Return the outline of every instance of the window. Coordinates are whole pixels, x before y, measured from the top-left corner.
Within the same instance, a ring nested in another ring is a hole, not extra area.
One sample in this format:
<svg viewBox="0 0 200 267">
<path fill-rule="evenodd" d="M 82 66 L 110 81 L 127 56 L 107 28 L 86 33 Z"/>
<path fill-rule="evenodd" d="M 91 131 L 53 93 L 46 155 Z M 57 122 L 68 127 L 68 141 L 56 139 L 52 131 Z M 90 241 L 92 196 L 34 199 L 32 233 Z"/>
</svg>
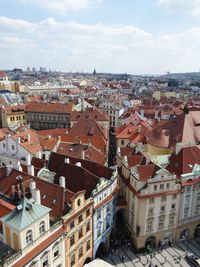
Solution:
<svg viewBox="0 0 200 267">
<path fill-rule="evenodd" d="M 4 142 L 3 144 L 3 148 L 7 147 L 6 146 Z"/>
<path fill-rule="evenodd" d="M 45 232 L 45 223 L 46 222 L 42 221 L 39 226 L 39 233 L 41 234 Z"/>
<path fill-rule="evenodd" d="M 166 186 L 167 189 L 171 188 L 170 187 L 170 183 L 167 183 Z"/>
<path fill-rule="evenodd" d="M 83 255 L 83 247 L 79 248 L 79 257 L 80 259 Z"/>
<path fill-rule="evenodd" d="M 90 231 L 90 223 L 89 221 L 86 225 L 86 232 Z"/>
<path fill-rule="evenodd" d="M 77 204 L 79 207 L 81 205 L 81 201 L 82 200 L 78 199 Z"/>
<path fill-rule="evenodd" d="M 48 266 L 48 255 L 45 255 L 42 259 L 42 267 L 44 267 Z"/>
<path fill-rule="evenodd" d="M 195 210 L 195 215 L 199 215 L 200 213 L 200 205 L 196 205 Z"/>
<path fill-rule="evenodd" d="M 150 198 L 149 201 L 150 203 L 154 203 L 154 198 Z"/>
<path fill-rule="evenodd" d="M 172 210 L 175 210 L 176 205 L 174 204 L 172 204 L 171 207 Z"/>
<path fill-rule="evenodd" d="M 187 193 L 191 192 L 191 187 L 186 187 L 186 192 L 189 192 Z"/>
<path fill-rule="evenodd" d="M 83 234 L 82 229 L 81 227 L 79 230 L 79 239 L 82 238 Z"/>
<path fill-rule="evenodd" d="M 26 244 L 30 244 L 33 240 L 32 230 L 28 230 L 26 234 Z"/>
<path fill-rule="evenodd" d="M 15 146 L 13 144 L 12 146 L 12 150 L 15 150 Z"/>
<path fill-rule="evenodd" d="M 160 184 L 160 189 L 161 191 L 164 190 L 164 184 Z"/>
<path fill-rule="evenodd" d="M 70 246 L 73 246 L 74 244 L 74 236 L 73 234 L 70 238 Z"/>
<path fill-rule="evenodd" d="M 124 140 L 121 140 L 121 145 L 124 145 Z"/>
<path fill-rule="evenodd" d="M 97 220 L 101 218 L 101 211 L 99 209 L 97 212 Z"/>
<path fill-rule="evenodd" d="M 177 198 L 177 194 L 173 194 L 172 197 L 172 199 L 176 199 Z"/>
<path fill-rule="evenodd" d="M 169 225 L 174 225 L 175 216 L 174 215 L 170 215 L 169 220 Z"/>
<path fill-rule="evenodd" d="M 161 208 L 160 212 L 165 212 L 165 206 L 161 206 Z"/>
<path fill-rule="evenodd" d="M 78 218 L 79 223 L 80 223 L 84 220 L 83 219 L 81 214 Z"/>
<path fill-rule="evenodd" d="M 110 211 L 110 207 L 109 203 L 107 203 L 106 208 L 106 212 L 109 212 Z"/>
<path fill-rule="evenodd" d="M 53 249 L 53 257 L 54 259 L 58 257 L 59 255 L 59 245 L 56 245 Z"/>
<path fill-rule="evenodd" d="M 71 265 L 72 267 L 75 263 L 75 255 L 74 253 L 71 257 Z"/>
<path fill-rule="evenodd" d="M 90 210 L 89 208 L 86 212 L 86 216 L 87 218 L 90 214 Z"/>
<path fill-rule="evenodd" d="M 162 202 L 166 201 L 166 196 L 165 195 L 161 197 L 161 200 Z"/>
<path fill-rule="evenodd" d="M 189 206 L 190 204 L 190 196 L 191 195 L 185 197 L 185 206 Z"/>
<path fill-rule="evenodd" d="M 147 222 L 147 231 L 151 231 L 153 228 L 153 220 L 152 219 L 148 219 Z"/>
<path fill-rule="evenodd" d="M 148 214 L 151 215 L 153 214 L 153 208 L 149 208 Z"/>
<path fill-rule="evenodd" d="M 158 227 L 160 228 L 164 227 L 164 221 L 165 217 L 164 216 L 160 216 L 162 217 L 159 217 Z"/>
<path fill-rule="evenodd" d="M 196 201 L 200 201 L 200 192 L 197 193 L 197 197 Z"/>
<path fill-rule="evenodd" d="M 70 224 L 70 230 L 74 228 L 75 224 L 74 226 L 74 222 L 73 220 Z"/>
<path fill-rule="evenodd" d="M 106 228 L 107 230 L 110 226 L 109 221 L 106 221 Z"/>
<path fill-rule="evenodd" d="M 190 217 L 189 216 L 189 207 L 186 207 L 184 210 L 184 218 Z"/>
<path fill-rule="evenodd" d="M 101 234 L 101 230 L 102 229 L 98 228 L 97 232 L 97 236 L 98 238 Z"/>
<path fill-rule="evenodd" d="M 86 250 L 87 252 L 90 248 L 90 240 L 88 240 L 86 244 Z"/>
<path fill-rule="evenodd" d="M 157 185 L 154 185 L 154 191 L 157 191 Z"/>
</svg>

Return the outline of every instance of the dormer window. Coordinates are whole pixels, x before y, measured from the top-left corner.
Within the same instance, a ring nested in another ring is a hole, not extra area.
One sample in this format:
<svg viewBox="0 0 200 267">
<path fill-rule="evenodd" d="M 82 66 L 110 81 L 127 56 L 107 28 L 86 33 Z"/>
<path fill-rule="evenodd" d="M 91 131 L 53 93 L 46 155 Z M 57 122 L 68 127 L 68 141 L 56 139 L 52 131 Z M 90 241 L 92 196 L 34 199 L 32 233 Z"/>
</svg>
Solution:
<svg viewBox="0 0 200 267">
<path fill-rule="evenodd" d="M 46 222 L 42 221 L 39 226 L 39 233 L 41 234 L 45 232 L 45 223 Z"/>
<path fill-rule="evenodd" d="M 26 244 L 30 244 L 33 240 L 33 237 L 32 230 L 28 230 L 26 234 Z"/>
</svg>

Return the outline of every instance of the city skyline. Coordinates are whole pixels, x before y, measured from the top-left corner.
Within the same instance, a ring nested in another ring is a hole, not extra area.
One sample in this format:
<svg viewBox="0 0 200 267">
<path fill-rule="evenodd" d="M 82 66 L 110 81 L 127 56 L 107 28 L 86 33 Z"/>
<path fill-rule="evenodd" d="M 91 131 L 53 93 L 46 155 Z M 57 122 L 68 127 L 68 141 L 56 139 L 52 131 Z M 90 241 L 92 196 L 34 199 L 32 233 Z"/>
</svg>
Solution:
<svg viewBox="0 0 200 267">
<path fill-rule="evenodd" d="M 1 69 L 6 69 L 17 67 L 24 69 L 28 66 L 43 67 L 65 71 L 77 71 L 92 72 L 95 67 L 98 72 L 127 73 L 138 74 L 176 72 L 200 71 L 198 50 L 200 43 L 200 4 L 195 1 L 178 0 L 174 1 L 168 0 L 144 0 L 139 2 L 127 0 L 122 3 L 111 0 L 84 0 L 80 1 L 62 0 L 54 2 L 49 0 L 35 1 L 20 0 L 16 1 L 9 1 L 1 0 L 0 25 Z"/>
</svg>

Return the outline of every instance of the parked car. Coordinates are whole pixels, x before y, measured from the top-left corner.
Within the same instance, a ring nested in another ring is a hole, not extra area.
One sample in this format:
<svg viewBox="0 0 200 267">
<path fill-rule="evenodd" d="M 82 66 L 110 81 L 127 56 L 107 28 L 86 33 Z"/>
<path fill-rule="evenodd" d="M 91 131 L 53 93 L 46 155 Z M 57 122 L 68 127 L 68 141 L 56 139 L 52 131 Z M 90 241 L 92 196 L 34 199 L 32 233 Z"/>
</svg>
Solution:
<svg viewBox="0 0 200 267">
<path fill-rule="evenodd" d="M 196 267 L 200 267 L 200 257 L 199 259 L 196 255 L 192 254 L 189 254 L 185 256 L 186 261 L 192 266 Z"/>
</svg>

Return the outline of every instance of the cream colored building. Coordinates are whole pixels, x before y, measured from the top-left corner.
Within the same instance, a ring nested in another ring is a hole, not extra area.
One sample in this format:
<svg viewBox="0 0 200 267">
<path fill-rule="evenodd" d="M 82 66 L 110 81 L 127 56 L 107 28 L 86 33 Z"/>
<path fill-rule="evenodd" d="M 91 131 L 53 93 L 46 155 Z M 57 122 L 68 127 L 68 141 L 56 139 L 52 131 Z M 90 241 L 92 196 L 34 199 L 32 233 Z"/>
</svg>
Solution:
<svg viewBox="0 0 200 267">
<path fill-rule="evenodd" d="M 128 206 L 125 208 L 124 215 L 135 246 L 138 249 L 149 246 L 153 247 L 159 244 L 168 242 L 176 239 L 176 231 L 178 220 L 178 215 L 180 200 L 181 185 L 177 181 L 176 176 L 170 174 L 167 170 L 160 168 L 143 157 L 141 159 L 144 164 L 139 164 L 129 167 L 130 163 L 138 160 L 132 156 L 132 159 L 125 156 L 122 162 L 122 169 L 120 183 L 121 196 L 122 194 L 124 196 Z"/>
</svg>

